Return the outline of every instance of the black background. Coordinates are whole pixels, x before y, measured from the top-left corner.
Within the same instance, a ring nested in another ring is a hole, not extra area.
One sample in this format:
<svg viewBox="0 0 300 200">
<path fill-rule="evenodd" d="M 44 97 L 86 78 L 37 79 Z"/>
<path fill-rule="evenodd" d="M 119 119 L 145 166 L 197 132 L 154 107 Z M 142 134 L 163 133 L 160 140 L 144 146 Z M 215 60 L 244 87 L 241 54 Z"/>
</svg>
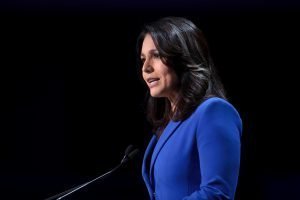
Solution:
<svg viewBox="0 0 300 200">
<path fill-rule="evenodd" d="M 109 2 L 83 1 L 31 1 L 21 2 L 1 1 L 1 84 L 0 129 L 1 133 L 0 148 L 1 161 L 0 181 L 1 199 L 43 199 L 89 180 L 111 169 L 118 164 L 127 145 L 132 144 L 139 148 L 141 152 L 137 159 L 110 177 L 73 194 L 68 199 L 147 199 L 147 192 L 141 177 L 141 168 L 142 156 L 151 135 L 143 114 L 143 99 L 146 89 L 138 78 L 136 70 L 135 44 L 137 36 L 143 24 L 165 16 L 182 16 L 190 19 L 203 30 L 208 40 L 214 60 L 231 101 L 239 111 L 244 123 L 241 170 L 236 199 L 258 199 L 273 200 L 297 198 L 296 191 L 300 185 L 299 145 L 297 138 L 299 132 L 298 123 L 298 97 L 299 37 L 299 5 L 294 2 L 283 2 L 275 1 L 271 3 L 254 1 L 241 3 L 234 1 L 197 3 L 189 1 L 183 2 L 126 2 L 113 1 Z"/>
</svg>

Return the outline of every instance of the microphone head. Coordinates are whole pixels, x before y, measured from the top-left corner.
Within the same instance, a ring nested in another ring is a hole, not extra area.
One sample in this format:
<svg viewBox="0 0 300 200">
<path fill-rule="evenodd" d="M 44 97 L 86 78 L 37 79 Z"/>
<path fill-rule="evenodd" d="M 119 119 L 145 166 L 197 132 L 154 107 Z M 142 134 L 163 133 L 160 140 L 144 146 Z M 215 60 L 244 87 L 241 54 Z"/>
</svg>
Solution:
<svg viewBox="0 0 300 200">
<path fill-rule="evenodd" d="M 133 145 L 129 145 L 126 149 L 125 152 L 125 156 L 129 154 L 132 150 L 133 149 Z"/>
<path fill-rule="evenodd" d="M 128 154 L 129 153 L 125 154 L 125 155 L 121 161 L 121 164 L 125 164 L 126 163 L 130 160 L 135 156 L 138 154 L 139 150 L 137 149 L 136 149 L 132 151 Z M 132 149 L 132 148 L 133 147 L 129 148 Z"/>
<path fill-rule="evenodd" d="M 139 149 L 135 149 L 135 150 L 131 152 L 128 156 L 129 159 L 131 159 L 135 157 L 139 152 Z"/>
</svg>

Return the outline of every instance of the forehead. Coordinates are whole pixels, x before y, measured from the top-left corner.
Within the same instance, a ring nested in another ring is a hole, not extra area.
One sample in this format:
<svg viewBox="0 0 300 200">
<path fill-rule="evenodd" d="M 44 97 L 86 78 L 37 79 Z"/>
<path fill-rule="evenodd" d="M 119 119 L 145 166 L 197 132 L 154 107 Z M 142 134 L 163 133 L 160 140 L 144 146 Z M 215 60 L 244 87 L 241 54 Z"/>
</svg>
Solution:
<svg viewBox="0 0 300 200">
<path fill-rule="evenodd" d="M 141 54 L 145 54 L 152 50 L 155 50 L 156 48 L 156 47 L 152 38 L 150 34 L 146 34 L 146 35 L 143 41 L 142 45 Z"/>
</svg>

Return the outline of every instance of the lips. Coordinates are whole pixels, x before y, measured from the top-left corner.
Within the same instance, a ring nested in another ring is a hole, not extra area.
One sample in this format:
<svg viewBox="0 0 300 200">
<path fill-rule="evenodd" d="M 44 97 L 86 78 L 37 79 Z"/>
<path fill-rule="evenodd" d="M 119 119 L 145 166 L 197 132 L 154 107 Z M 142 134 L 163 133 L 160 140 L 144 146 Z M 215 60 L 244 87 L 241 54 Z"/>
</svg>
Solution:
<svg viewBox="0 0 300 200">
<path fill-rule="evenodd" d="M 147 81 L 149 84 L 155 81 L 158 81 L 160 79 L 158 78 L 148 78 Z"/>
<path fill-rule="evenodd" d="M 149 88 L 151 88 L 157 85 L 159 80 L 161 79 L 158 78 L 149 78 L 145 81 L 147 81 Z"/>
</svg>

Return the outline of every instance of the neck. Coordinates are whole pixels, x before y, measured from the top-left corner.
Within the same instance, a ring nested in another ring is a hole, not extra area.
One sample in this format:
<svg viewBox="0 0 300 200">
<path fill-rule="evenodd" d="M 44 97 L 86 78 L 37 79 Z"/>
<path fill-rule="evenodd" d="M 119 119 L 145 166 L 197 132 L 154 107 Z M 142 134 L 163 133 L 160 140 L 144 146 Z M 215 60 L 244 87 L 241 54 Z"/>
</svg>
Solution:
<svg viewBox="0 0 300 200">
<path fill-rule="evenodd" d="M 171 108 L 172 112 L 174 112 L 176 108 L 177 99 L 178 95 L 176 94 L 173 95 L 168 98 L 169 102 L 170 100 Z"/>
</svg>

